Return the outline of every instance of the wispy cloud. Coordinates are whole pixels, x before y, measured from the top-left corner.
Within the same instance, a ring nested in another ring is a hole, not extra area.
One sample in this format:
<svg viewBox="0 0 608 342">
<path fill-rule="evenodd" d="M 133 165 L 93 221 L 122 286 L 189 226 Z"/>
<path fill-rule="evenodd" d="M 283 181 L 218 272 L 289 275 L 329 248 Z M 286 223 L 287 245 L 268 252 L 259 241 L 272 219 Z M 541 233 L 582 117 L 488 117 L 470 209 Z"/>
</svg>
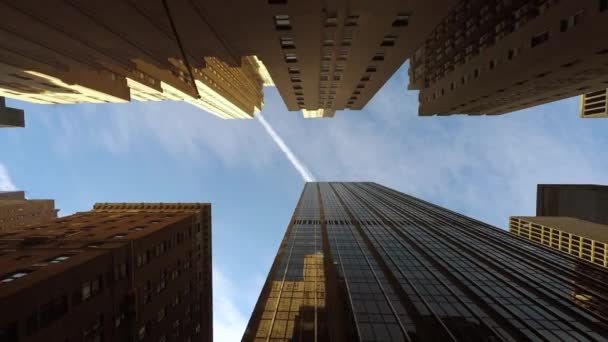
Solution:
<svg viewBox="0 0 608 342">
<path fill-rule="evenodd" d="M 251 306 L 252 293 L 258 294 L 256 286 L 248 287 L 241 285 L 248 282 L 240 280 L 237 284 L 221 271 L 219 267 L 213 266 L 213 309 L 214 321 L 213 325 L 214 333 L 214 340 L 225 342 L 240 341 L 242 337 L 249 319 L 244 313 L 240 302 L 245 301 Z"/>
<path fill-rule="evenodd" d="M 2 164 L 0 164 L 0 191 L 12 191 L 17 189 L 15 185 L 13 183 L 6 167 Z"/>
</svg>

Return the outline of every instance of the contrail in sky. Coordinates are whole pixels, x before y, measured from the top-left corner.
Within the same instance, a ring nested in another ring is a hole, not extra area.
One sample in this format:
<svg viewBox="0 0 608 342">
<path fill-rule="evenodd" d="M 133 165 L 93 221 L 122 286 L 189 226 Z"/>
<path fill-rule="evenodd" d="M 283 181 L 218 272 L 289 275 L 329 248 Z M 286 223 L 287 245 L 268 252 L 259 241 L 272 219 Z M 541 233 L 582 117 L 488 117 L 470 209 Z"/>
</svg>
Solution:
<svg viewBox="0 0 608 342">
<path fill-rule="evenodd" d="M 292 152 L 282 139 L 274 130 L 270 125 L 264 118 L 261 113 L 257 113 L 257 117 L 260 122 L 270 136 L 286 156 L 289 161 L 291 162 L 294 167 L 301 175 L 305 182 L 314 182 L 315 180 L 311 173 L 300 161 Z"/>
</svg>

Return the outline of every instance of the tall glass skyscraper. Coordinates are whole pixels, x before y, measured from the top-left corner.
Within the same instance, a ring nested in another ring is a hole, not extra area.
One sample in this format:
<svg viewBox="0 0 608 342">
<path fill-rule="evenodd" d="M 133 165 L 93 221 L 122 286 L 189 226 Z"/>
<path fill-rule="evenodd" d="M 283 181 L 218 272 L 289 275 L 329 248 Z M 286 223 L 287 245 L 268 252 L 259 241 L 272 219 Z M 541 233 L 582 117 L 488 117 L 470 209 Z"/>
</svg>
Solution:
<svg viewBox="0 0 608 342">
<path fill-rule="evenodd" d="M 244 335 L 243 341 L 443 341 L 583 340 L 608 341 L 608 271 L 550 249 L 486 224 L 374 183 L 314 183 L 306 184 Z"/>
</svg>

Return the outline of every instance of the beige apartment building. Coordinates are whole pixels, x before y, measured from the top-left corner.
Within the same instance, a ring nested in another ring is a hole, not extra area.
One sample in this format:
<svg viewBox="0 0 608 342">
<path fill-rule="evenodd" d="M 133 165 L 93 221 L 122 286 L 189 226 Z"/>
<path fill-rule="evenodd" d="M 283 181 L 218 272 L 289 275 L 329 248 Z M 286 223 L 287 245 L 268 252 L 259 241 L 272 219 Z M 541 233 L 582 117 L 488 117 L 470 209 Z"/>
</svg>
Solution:
<svg viewBox="0 0 608 342">
<path fill-rule="evenodd" d="M 491 0 L 487 1 L 462 1 L 450 11 L 412 58 L 410 66 L 410 89 L 420 89 L 420 102 L 419 115 L 446 115 L 459 113 L 474 114 L 500 114 L 608 88 L 608 46 L 605 41 L 608 34 L 608 2 L 603 0 L 560 1 L 554 0 Z"/>
<path fill-rule="evenodd" d="M 550 216 L 520 217 L 510 217 L 509 231 L 514 234 L 518 235 L 535 242 L 574 256 L 578 258 L 604 267 L 608 267 L 608 225 L 591 222 L 571 217 L 554 217 Z"/>
<path fill-rule="evenodd" d="M 581 118 L 608 118 L 608 89 L 605 89 L 585 94 L 580 96 L 580 107 L 579 112 Z"/>
<path fill-rule="evenodd" d="M 24 191 L 11 191 L 7 192 L 0 192 L 0 231 L 7 231 L 18 230 L 29 225 L 45 223 L 57 217 L 58 210 L 54 206 L 54 200 L 50 199 L 26 199 Z"/>
</svg>

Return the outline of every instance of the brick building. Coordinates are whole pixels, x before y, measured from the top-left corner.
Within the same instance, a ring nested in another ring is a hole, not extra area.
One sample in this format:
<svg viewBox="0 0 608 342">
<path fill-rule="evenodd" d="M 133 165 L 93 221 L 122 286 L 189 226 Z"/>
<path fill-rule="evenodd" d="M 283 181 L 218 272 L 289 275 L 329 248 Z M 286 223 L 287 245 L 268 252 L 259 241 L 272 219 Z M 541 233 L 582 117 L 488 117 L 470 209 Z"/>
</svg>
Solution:
<svg viewBox="0 0 608 342">
<path fill-rule="evenodd" d="M 43 223 L 57 217 L 58 209 L 55 209 L 54 200 L 48 199 L 26 199 L 24 191 L 6 191 L 0 193 L 0 232 L 7 230 L 19 229 L 31 224 Z"/>
<path fill-rule="evenodd" d="M 211 341 L 211 322 L 210 251 L 210 204 L 98 204 L 93 211 L 77 213 L 48 223 L 0 235 L 0 308 L 0 341 L 167 341 L 171 340 L 194 341 Z"/>
</svg>

